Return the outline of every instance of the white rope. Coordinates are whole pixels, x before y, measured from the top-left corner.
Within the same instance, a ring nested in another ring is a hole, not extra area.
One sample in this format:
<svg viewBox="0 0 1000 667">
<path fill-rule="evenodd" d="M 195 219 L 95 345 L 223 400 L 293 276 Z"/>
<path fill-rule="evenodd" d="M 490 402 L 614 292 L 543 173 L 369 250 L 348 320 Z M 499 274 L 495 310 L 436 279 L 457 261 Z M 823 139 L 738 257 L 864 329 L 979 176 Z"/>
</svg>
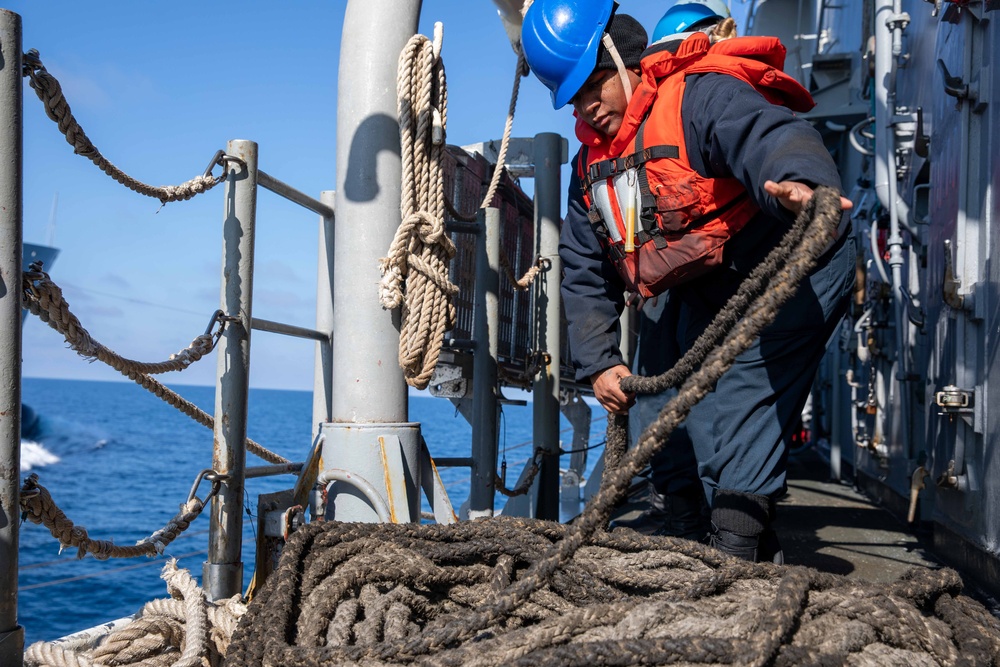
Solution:
<svg viewBox="0 0 1000 667">
<path fill-rule="evenodd" d="M 436 24 L 434 42 L 419 34 L 411 38 L 400 54 L 397 85 L 402 164 L 401 222 L 386 257 L 380 260 L 381 280 L 379 286 L 379 301 L 386 310 L 401 307 L 399 362 L 408 384 L 421 390 L 427 386 L 439 356 L 444 333 L 455 325 L 455 308 L 452 298 L 459 290 L 450 280 L 448 263 L 455 255 L 455 246 L 445 231 L 442 165 L 447 119 L 447 90 L 444 68 L 440 56 L 442 37 L 441 24 Z"/>
<path fill-rule="evenodd" d="M 220 665 L 223 661 L 234 631 L 246 608 L 238 596 L 213 603 L 207 601 L 204 590 L 197 585 L 188 570 L 179 568 L 172 558 L 165 566 L 161 575 L 173 599 L 154 600 L 146 604 L 131 622 L 92 643 L 70 647 L 54 643 L 38 642 L 28 648 L 24 657 L 26 667 L 98 667 L 104 665 L 128 665 L 132 667 L 199 667 L 203 665 Z"/>
</svg>

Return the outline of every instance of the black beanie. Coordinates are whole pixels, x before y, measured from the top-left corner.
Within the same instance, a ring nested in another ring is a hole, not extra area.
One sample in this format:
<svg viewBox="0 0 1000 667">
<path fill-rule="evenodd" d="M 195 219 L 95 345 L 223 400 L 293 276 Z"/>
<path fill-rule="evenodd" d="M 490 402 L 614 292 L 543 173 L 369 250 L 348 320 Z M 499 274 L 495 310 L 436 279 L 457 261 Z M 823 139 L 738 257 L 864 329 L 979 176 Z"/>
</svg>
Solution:
<svg viewBox="0 0 1000 667">
<path fill-rule="evenodd" d="M 630 15 L 613 12 L 605 32 L 609 34 L 626 68 L 639 67 L 641 57 L 647 46 L 647 33 L 640 23 Z M 594 70 L 607 69 L 618 69 L 607 49 L 601 44 L 597 53 L 597 63 Z"/>
</svg>

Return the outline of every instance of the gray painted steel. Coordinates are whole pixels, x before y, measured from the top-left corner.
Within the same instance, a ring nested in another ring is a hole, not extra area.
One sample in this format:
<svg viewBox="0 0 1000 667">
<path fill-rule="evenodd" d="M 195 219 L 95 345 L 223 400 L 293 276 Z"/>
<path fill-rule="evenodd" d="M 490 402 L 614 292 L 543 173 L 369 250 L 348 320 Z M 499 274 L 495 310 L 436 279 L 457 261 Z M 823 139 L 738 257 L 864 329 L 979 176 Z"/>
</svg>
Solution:
<svg viewBox="0 0 1000 667">
<path fill-rule="evenodd" d="M 420 0 L 352 0 L 348 3 L 343 27 L 338 79 L 336 227 L 334 233 L 334 303 L 339 304 L 333 315 L 333 374 L 332 418 L 334 422 L 402 423 L 408 420 L 407 388 L 398 363 L 398 311 L 384 311 L 378 299 L 378 260 L 386 255 L 400 221 L 400 192 L 401 170 L 396 87 L 398 55 L 416 30 L 421 6 Z"/>
<path fill-rule="evenodd" d="M 558 254 L 560 221 L 561 179 L 560 169 L 566 158 L 567 149 L 566 140 L 556 133 L 541 133 L 534 137 L 535 187 L 535 221 L 537 254 L 552 263 L 536 278 L 536 346 L 548 355 L 533 385 L 533 430 L 535 447 L 543 450 L 538 488 L 537 518 L 559 520 L 559 429 L 561 333 L 561 298 L 560 294 L 561 264 Z"/>
<path fill-rule="evenodd" d="M 335 214 L 332 205 L 313 198 L 262 171 L 258 170 L 258 185 L 303 207 L 324 217 L 332 218 Z"/>
<path fill-rule="evenodd" d="M 318 228 L 317 292 L 316 311 L 316 330 L 327 335 L 327 341 L 316 345 L 314 368 L 313 413 L 313 439 L 319 434 L 319 424 L 331 421 L 332 382 L 333 292 L 333 271 L 335 214 L 320 217 Z M 335 197 L 334 191 L 328 190 L 321 193 L 321 201 L 332 209 L 334 205 Z"/>
<path fill-rule="evenodd" d="M 322 425 L 322 460 L 321 479 L 328 469 L 357 475 L 378 491 L 380 497 L 390 507 L 401 510 L 394 513 L 394 522 L 418 521 L 420 516 L 420 460 L 421 438 L 419 424 L 344 424 L 328 423 Z M 341 521 L 375 522 L 379 520 L 379 513 L 356 485 L 340 481 L 332 481 L 329 486 L 326 516 Z M 405 498 L 390 496 L 390 487 L 398 494 L 405 493 Z"/>
<path fill-rule="evenodd" d="M 252 318 L 251 323 L 252 329 L 262 331 L 281 334 L 301 338 L 315 340 L 321 342 L 328 342 L 329 338 L 327 334 L 320 332 L 316 330 L 258 318 Z"/>
<path fill-rule="evenodd" d="M 469 500 L 469 518 L 492 516 L 494 511 L 498 426 L 498 378 L 497 361 L 499 331 L 500 210 L 492 207 L 478 214 L 485 233 L 476 235 L 477 250 L 474 307 L 474 337 L 476 344 L 473 362 L 472 452 L 471 489 Z"/>
<path fill-rule="evenodd" d="M 227 316 L 236 319 L 228 322 L 217 348 L 218 367 L 216 387 L 213 470 L 230 476 L 212 502 L 210 512 L 209 555 L 203 571 L 204 586 L 210 601 L 227 598 L 242 592 L 242 533 L 247 405 L 248 396 L 257 184 L 257 143 L 245 140 L 231 140 L 227 146 L 227 154 L 241 159 L 244 164 L 228 161 L 225 196 L 222 289 L 220 307 Z"/>
<path fill-rule="evenodd" d="M 0 8 L 0 154 L 3 158 L 0 162 L 0 665 L 21 666 L 25 631 L 17 623 L 19 526 L 21 362 L 21 290 L 23 217 L 22 128 L 21 17 L 17 14 Z"/>
</svg>

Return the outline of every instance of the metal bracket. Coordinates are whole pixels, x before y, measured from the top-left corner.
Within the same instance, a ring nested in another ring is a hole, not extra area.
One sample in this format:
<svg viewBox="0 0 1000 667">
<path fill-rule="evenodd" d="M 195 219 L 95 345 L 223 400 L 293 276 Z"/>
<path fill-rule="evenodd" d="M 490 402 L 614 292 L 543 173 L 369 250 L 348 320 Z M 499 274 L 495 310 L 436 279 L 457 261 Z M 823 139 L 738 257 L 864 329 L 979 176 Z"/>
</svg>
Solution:
<svg viewBox="0 0 1000 667">
<path fill-rule="evenodd" d="M 947 385 L 940 391 L 935 393 L 935 404 L 943 410 L 938 414 L 945 415 L 951 415 L 963 413 L 969 414 L 974 412 L 974 392 L 962 389 L 954 385 Z"/>
</svg>

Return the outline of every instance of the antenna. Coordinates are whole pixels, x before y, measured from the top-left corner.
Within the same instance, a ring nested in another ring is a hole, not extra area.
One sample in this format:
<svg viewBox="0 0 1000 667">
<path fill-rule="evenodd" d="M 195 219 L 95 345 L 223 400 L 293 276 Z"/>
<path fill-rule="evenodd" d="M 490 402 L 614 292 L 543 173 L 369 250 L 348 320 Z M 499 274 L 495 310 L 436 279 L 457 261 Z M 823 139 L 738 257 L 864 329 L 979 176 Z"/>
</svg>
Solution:
<svg viewBox="0 0 1000 667">
<path fill-rule="evenodd" d="M 56 215 L 58 203 L 58 191 L 56 191 L 53 200 L 48 225 L 46 231 L 46 239 L 45 244 L 51 247 L 54 246 L 56 223 Z"/>
</svg>

